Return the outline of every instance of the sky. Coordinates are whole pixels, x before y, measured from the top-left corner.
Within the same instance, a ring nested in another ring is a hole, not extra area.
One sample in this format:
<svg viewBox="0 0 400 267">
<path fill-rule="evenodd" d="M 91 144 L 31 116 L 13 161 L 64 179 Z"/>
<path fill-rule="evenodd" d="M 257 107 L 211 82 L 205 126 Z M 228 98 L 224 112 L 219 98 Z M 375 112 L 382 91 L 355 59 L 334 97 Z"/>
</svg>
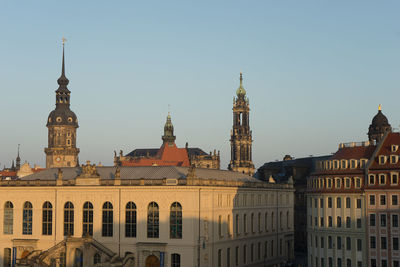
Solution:
<svg viewBox="0 0 400 267">
<path fill-rule="evenodd" d="M 239 71 L 243 72 L 244 84 L 250 103 L 250 124 L 253 134 L 253 160 L 257 168 L 266 162 L 280 160 L 288 153 L 296 158 L 330 154 L 336 151 L 340 142 L 362 141 L 367 139 L 368 127 L 380 104 L 391 125 L 398 131 L 400 126 L 400 1 L 266 1 L 102 1 L 0 1 L 0 119 L 0 166 L 10 166 L 17 153 L 17 145 L 21 143 L 21 159 L 32 164 L 45 165 L 44 149 L 47 145 L 47 116 L 55 106 L 55 92 L 61 70 L 62 36 L 68 40 L 65 45 L 66 75 L 70 79 L 71 107 L 78 117 L 79 123 L 77 143 L 81 163 L 87 160 L 112 166 L 114 150 L 128 152 L 136 148 L 159 148 L 167 114 L 170 109 L 178 147 L 183 147 L 187 141 L 191 147 L 199 147 L 208 152 L 215 149 L 221 151 L 221 168 L 226 169 L 230 159 L 230 130 L 232 126 L 232 101 L 239 83 Z"/>
</svg>

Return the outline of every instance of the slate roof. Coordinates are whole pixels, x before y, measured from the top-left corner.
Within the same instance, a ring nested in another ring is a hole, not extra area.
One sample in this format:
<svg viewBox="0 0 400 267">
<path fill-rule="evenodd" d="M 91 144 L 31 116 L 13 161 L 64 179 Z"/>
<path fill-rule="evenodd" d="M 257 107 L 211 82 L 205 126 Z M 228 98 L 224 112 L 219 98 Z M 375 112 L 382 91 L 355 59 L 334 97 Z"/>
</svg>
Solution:
<svg viewBox="0 0 400 267">
<path fill-rule="evenodd" d="M 120 173 L 121 179 L 161 179 L 165 178 L 186 179 L 186 175 L 188 172 L 188 167 L 164 166 L 140 166 L 136 167 L 124 166 L 120 168 Z M 211 179 L 231 181 L 258 182 L 262 182 L 247 175 L 241 173 L 225 170 L 206 169 L 196 168 L 195 171 L 196 176 L 200 179 Z M 57 178 L 58 168 L 51 168 L 21 178 L 21 180 L 56 180 Z M 76 178 L 81 172 L 81 167 L 68 167 L 64 168 L 61 168 L 63 172 L 63 180 L 68 180 Z M 102 179 L 114 179 L 114 175 L 117 167 L 96 167 L 96 169 Z"/>
<path fill-rule="evenodd" d="M 136 149 L 127 154 L 126 155 L 126 156 L 131 157 L 147 157 L 147 156 L 151 157 L 155 157 L 157 153 L 160 148 L 144 148 L 140 149 Z M 208 155 L 202 149 L 198 148 L 188 148 L 188 155 L 189 157 L 193 155 Z"/>
</svg>

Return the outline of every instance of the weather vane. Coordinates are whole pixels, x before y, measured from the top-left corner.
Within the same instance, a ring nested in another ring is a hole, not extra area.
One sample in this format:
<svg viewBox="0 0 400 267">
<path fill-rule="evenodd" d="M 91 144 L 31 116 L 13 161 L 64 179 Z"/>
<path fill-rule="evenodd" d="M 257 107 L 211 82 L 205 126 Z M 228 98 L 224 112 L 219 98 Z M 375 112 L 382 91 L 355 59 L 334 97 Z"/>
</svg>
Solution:
<svg viewBox="0 0 400 267">
<path fill-rule="evenodd" d="M 67 40 L 66 38 L 62 37 L 62 44 L 64 45 Z"/>
</svg>

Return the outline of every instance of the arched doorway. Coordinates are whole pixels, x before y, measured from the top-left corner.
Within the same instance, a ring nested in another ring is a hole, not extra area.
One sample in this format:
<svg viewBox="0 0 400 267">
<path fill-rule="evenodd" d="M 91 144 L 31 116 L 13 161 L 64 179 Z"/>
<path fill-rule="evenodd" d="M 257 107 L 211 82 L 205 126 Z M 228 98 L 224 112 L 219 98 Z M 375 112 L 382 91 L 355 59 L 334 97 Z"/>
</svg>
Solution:
<svg viewBox="0 0 400 267">
<path fill-rule="evenodd" d="M 153 255 L 151 255 L 147 257 L 146 260 L 145 266 L 148 267 L 160 267 L 160 263 L 159 259 L 155 256 Z"/>
</svg>

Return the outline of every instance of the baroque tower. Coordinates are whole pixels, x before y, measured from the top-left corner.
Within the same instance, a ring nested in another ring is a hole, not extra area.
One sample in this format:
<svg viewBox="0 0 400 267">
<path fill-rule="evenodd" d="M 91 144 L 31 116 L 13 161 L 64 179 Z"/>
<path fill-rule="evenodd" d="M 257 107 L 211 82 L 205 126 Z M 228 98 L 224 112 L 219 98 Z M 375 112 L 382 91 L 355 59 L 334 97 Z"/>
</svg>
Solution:
<svg viewBox="0 0 400 267">
<path fill-rule="evenodd" d="M 175 142 L 176 138 L 173 133 L 174 132 L 174 128 L 172 123 L 170 113 L 168 113 L 167 119 L 165 124 L 164 127 L 164 134 L 162 137 L 163 142 L 164 144 L 168 144 L 169 146 L 173 146 Z"/>
<path fill-rule="evenodd" d="M 378 108 L 378 112 L 374 117 L 371 124 L 370 124 L 368 133 L 369 141 L 377 143 L 381 141 L 382 138 L 386 132 L 391 132 L 392 130 L 391 126 L 388 121 L 387 117 L 382 113 L 381 109 L 381 105 L 379 105 Z"/>
<path fill-rule="evenodd" d="M 74 167 L 78 165 L 78 158 L 79 148 L 76 148 L 76 129 L 79 127 L 77 118 L 74 112 L 70 110 L 70 92 L 67 87 L 69 80 L 65 77 L 64 48 L 65 39 L 63 39 L 62 71 L 60 78 L 57 81 L 59 85 L 58 89 L 56 91 L 56 108 L 49 114 L 47 122 L 48 134 L 48 146 L 45 150 L 46 158 L 46 168 L 61 167 Z"/>
<path fill-rule="evenodd" d="M 247 174 L 252 176 L 254 173 L 254 165 L 252 161 L 252 133 L 250 129 L 249 122 L 249 102 L 246 96 L 246 92 L 243 86 L 243 82 L 242 73 L 240 73 L 240 85 L 236 92 L 237 97 L 233 101 L 233 126 L 231 132 L 231 159 L 228 168 L 230 170 Z"/>
</svg>

